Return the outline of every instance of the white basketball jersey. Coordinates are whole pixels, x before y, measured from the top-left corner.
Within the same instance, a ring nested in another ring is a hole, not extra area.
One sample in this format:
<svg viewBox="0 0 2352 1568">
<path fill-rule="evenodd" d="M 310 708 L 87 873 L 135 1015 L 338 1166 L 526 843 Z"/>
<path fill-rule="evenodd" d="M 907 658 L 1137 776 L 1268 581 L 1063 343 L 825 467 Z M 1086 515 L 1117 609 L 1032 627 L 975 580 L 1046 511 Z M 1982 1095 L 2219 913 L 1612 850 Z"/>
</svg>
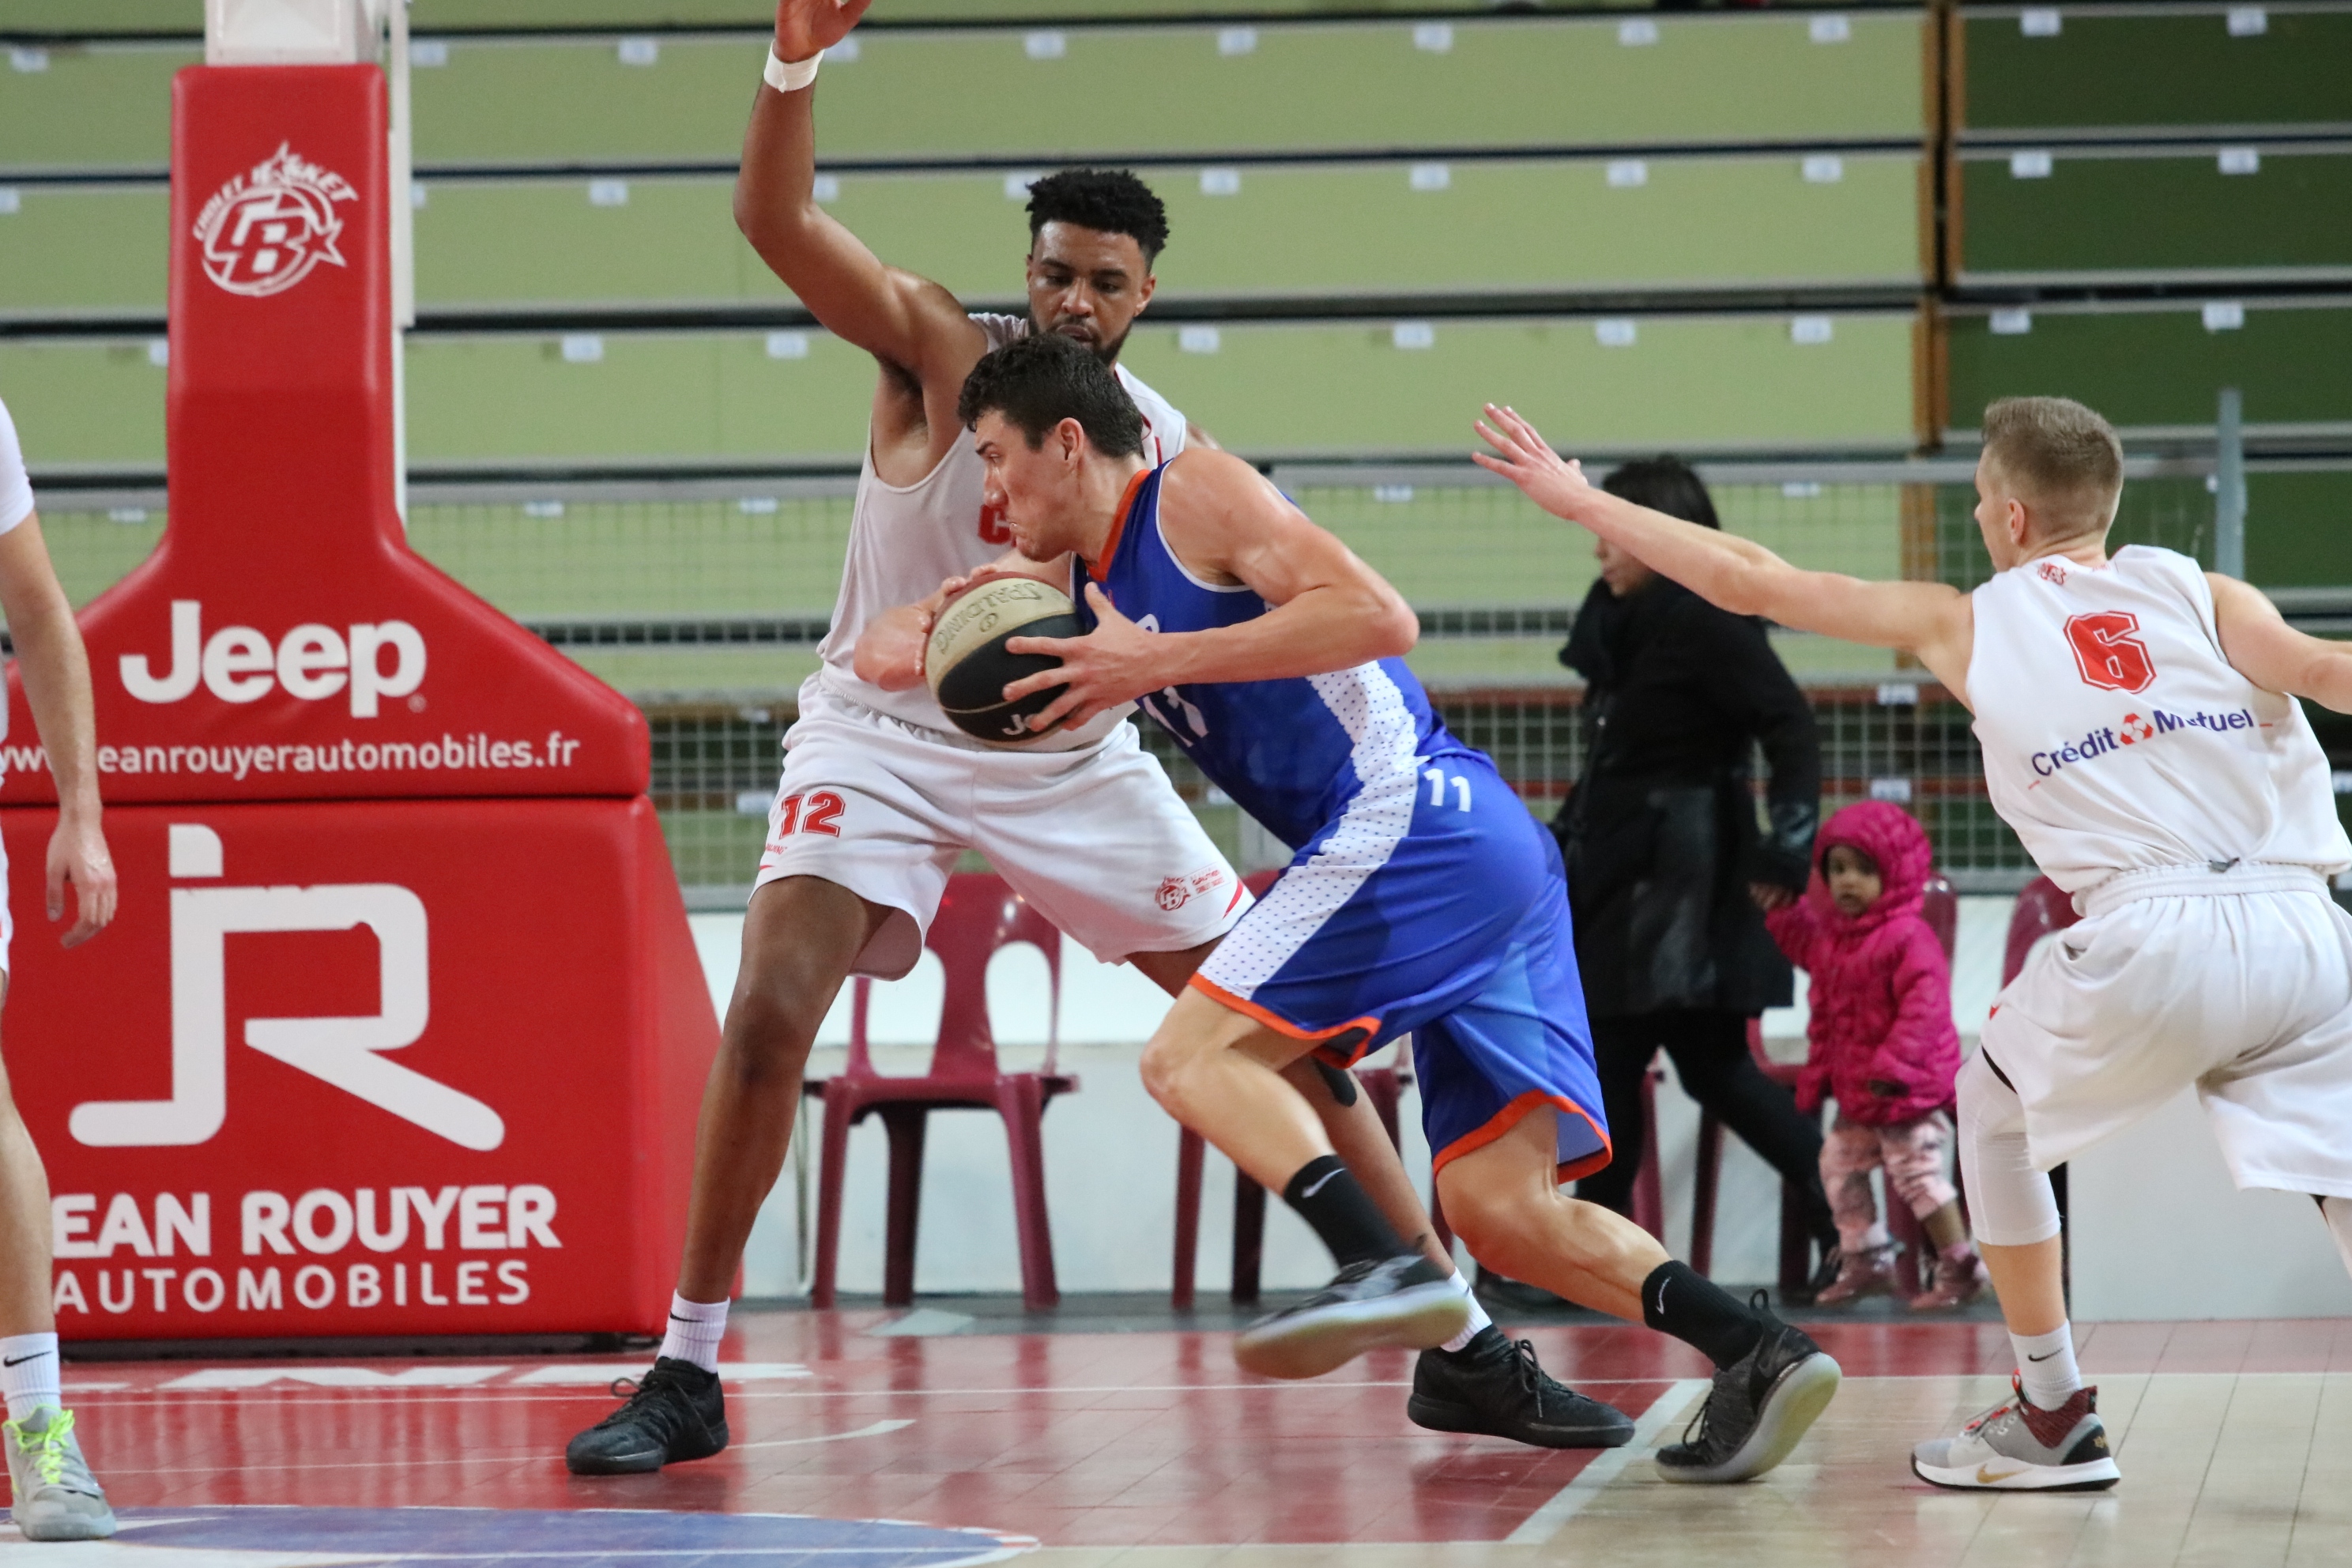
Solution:
<svg viewBox="0 0 2352 1568">
<path fill-rule="evenodd" d="M 887 485 L 875 472 L 870 438 L 856 492 L 842 586 L 827 636 L 817 650 L 824 664 L 818 679 L 835 692 L 875 710 L 924 728 L 956 733 L 924 685 L 889 693 L 858 679 L 852 668 L 856 641 L 870 617 L 931 595 L 948 577 L 967 574 L 1001 557 L 1012 543 L 1009 528 L 982 504 L 983 467 L 961 432 L 931 471 L 908 487 Z M 1156 466 L 1182 451 L 1186 431 L 1184 417 L 1121 365 L 1116 372 L 1144 419 L 1144 456 Z M 1069 749 L 1096 741 L 1123 719 L 1122 709 L 1045 742 L 1038 749 Z M 974 313 L 992 350 L 1028 334 L 1026 318 Z"/>
<path fill-rule="evenodd" d="M 2195 561 L 2169 551 L 2130 545 L 2100 568 L 2049 558 L 2001 572 L 1973 593 L 1974 646 L 1967 678 L 1990 799 L 2046 876 L 2073 894 L 2122 871 L 2233 861 L 2304 865 L 2332 874 L 2352 865 L 2352 847 L 2336 813 L 2329 766 L 2296 700 L 2256 687 L 2224 658 L 2209 583 Z"/>
</svg>

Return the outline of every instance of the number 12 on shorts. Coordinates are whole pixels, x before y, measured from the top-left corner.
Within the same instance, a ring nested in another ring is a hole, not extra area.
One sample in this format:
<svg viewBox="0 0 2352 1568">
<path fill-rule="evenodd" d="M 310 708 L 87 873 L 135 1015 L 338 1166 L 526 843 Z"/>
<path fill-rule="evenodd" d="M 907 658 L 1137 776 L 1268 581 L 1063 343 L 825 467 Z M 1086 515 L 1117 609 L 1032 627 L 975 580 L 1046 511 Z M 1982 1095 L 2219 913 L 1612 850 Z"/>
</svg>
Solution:
<svg viewBox="0 0 2352 1568">
<path fill-rule="evenodd" d="M 836 792 L 821 790 L 803 795 L 786 796 L 780 802 L 775 837 L 781 839 L 796 832 L 832 837 L 841 836 L 837 821 L 844 808 L 844 802 Z"/>
<path fill-rule="evenodd" d="M 1459 774 L 1449 775 L 1441 768 L 1433 767 L 1423 770 L 1423 777 L 1429 782 L 1431 789 L 1429 804 L 1434 808 L 1445 805 L 1446 787 L 1450 781 L 1456 796 L 1456 809 L 1466 814 L 1471 810 L 1471 787 L 1467 778 Z"/>
</svg>

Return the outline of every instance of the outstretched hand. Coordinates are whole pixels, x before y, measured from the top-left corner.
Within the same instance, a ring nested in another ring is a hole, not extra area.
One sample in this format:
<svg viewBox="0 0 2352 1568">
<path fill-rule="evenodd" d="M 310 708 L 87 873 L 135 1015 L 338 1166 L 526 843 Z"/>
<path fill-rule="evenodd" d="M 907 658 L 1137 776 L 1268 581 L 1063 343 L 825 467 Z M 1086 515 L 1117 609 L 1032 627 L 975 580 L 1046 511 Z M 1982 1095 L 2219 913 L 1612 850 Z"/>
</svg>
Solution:
<svg viewBox="0 0 2352 1568">
<path fill-rule="evenodd" d="M 1062 665 L 1008 684 L 1003 695 L 1008 702 L 1065 684 L 1068 689 L 1032 721 L 1032 731 L 1048 731 L 1059 723 L 1083 724 L 1100 712 L 1121 706 L 1169 683 L 1158 671 L 1167 653 L 1160 638 L 1119 613 L 1099 585 L 1089 581 L 1083 589 L 1098 622 L 1094 632 L 1078 638 L 1011 637 L 1003 645 L 1008 653 L 1059 657 Z"/>
<path fill-rule="evenodd" d="M 1508 479 L 1544 510 L 1570 521 L 1578 521 L 1577 505 L 1595 491 L 1577 461 L 1562 459 L 1527 420 L 1511 409 L 1490 403 L 1485 405 L 1485 418 L 1475 422 L 1478 434 L 1495 449 L 1493 453 L 1473 452 L 1473 461 Z"/>
<path fill-rule="evenodd" d="M 778 0 L 774 46 L 777 58 L 789 62 L 803 61 L 841 40 L 864 15 L 873 0 Z"/>
</svg>

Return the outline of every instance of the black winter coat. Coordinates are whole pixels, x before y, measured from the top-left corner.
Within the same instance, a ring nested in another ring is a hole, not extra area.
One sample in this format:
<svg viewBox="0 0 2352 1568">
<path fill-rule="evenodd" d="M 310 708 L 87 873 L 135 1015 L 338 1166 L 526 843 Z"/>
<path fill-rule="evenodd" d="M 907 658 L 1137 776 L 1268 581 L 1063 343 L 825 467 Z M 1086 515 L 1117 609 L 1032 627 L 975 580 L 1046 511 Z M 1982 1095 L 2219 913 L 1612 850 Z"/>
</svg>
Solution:
<svg viewBox="0 0 2352 1568">
<path fill-rule="evenodd" d="M 1752 1015 L 1791 1000 L 1791 969 L 1771 941 L 1748 888 L 1754 881 L 1804 891 L 1818 816 L 1821 764 L 1812 710 L 1770 647 L 1760 622 L 1721 611 L 1672 581 L 1658 577 L 1621 600 L 1597 580 L 1580 612 L 1560 661 L 1585 676 L 1586 763 L 1581 779 L 1554 822 L 1567 868 L 1581 978 L 1591 1014 L 1607 1017 L 1702 1007 Z M 1760 742 L 1769 766 L 1768 831 L 1759 832 L 1750 778 L 1751 745 Z"/>
</svg>

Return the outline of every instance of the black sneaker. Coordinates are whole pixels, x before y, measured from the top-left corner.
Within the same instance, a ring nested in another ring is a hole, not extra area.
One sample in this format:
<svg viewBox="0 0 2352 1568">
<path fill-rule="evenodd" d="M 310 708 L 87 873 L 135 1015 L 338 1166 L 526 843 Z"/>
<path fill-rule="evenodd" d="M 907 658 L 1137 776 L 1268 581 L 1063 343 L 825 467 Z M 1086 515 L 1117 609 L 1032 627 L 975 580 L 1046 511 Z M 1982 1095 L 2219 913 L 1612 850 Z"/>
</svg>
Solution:
<svg viewBox="0 0 2352 1568">
<path fill-rule="evenodd" d="M 570 1472 L 584 1476 L 654 1472 L 669 1463 L 708 1458 L 721 1451 L 730 1440 L 719 1376 L 684 1359 L 663 1357 L 632 1388 L 626 1379 L 615 1380 L 614 1394 L 627 1390 L 627 1402 L 618 1410 L 572 1438 L 564 1457 Z"/>
<path fill-rule="evenodd" d="M 1234 1358 L 1244 1369 L 1265 1376 L 1297 1380 L 1323 1374 L 1371 1349 L 1387 1346 L 1424 1349 L 1443 1344 L 1467 1326 L 1468 1302 L 1451 1281 L 1451 1274 L 1418 1254 L 1349 1265 L 1322 1290 L 1297 1304 L 1258 1321 L 1235 1338 Z"/>
<path fill-rule="evenodd" d="M 1421 1352 L 1407 1412 L 1416 1425 L 1433 1430 L 1496 1436 L 1533 1446 L 1558 1448 L 1599 1448 L 1619 1447 L 1632 1440 L 1634 1422 L 1615 1408 L 1578 1394 L 1548 1376 L 1541 1369 L 1530 1341 L 1508 1341 L 1501 1330 L 1489 1323 L 1460 1352 L 1433 1348 Z"/>
<path fill-rule="evenodd" d="M 1803 1332 L 1779 1321 L 1764 1309 L 1765 1294 L 1759 1290 L 1750 1304 L 1764 1321 L 1763 1334 L 1748 1353 L 1716 1373 L 1709 1395 L 1680 1442 L 1659 1450 L 1656 1462 L 1660 1475 L 1667 1480 L 1717 1483 L 1748 1480 L 1767 1472 L 1787 1456 L 1833 1397 L 1843 1375 L 1838 1364 Z"/>
</svg>

